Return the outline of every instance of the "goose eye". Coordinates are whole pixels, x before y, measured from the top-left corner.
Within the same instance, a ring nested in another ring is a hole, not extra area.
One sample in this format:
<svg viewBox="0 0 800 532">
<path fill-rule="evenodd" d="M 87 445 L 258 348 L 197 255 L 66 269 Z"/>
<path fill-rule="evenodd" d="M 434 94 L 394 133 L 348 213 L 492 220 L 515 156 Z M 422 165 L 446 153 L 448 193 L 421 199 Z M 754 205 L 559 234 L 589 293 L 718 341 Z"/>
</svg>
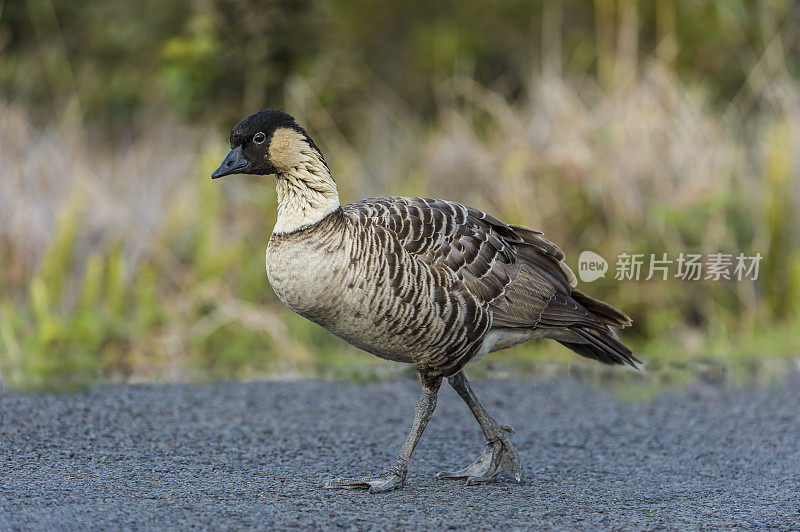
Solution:
<svg viewBox="0 0 800 532">
<path fill-rule="evenodd" d="M 266 140 L 266 136 L 263 132 L 259 132 L 254 135 L 253 140 L 256 144 L 261 144 Z"/>
</svg>

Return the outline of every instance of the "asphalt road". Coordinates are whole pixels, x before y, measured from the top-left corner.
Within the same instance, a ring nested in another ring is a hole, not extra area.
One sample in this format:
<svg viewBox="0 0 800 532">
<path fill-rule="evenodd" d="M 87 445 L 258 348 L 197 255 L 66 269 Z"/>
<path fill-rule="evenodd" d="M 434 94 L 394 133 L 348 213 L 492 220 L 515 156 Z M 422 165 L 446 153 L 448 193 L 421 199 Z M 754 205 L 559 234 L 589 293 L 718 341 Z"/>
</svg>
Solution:
<svg viewBox="0 0 800 532">
<path fill-rule="evenodd" d="M 384 494 L 321 489 L 322 482 L 337 475 L 380 472 L 390 465 L 409 428 L 418 387 L 412 379 L 363 385 L 310 381 L 259 382 L 240 384 L 103 386 L 78 395 L 4 395 L 0 469 L 0 529 L 149 528 L 251 528 L 292 527 L 315 528 L 489 528 L 493 527 L 573 529 L 624 528 L 629 529 L 800 528 L 800 379 L 794 377 L 776 388 L 739 390 L 699 384 L 640 403 L 622 401 L 610 393 L 569 381 L 477 381 L 473 386 L 495 418 L 518 429 L 513 439 L 523 463 L 522 485 L 505 482 L 468 487 L 457 481 L 432 479 L 437 470 L 467 465 L 483 450 L 482 438 L 466 407 L 448 386 L 443 387 L 437 410 L 415 454 L 405 489 Z"/>
</svg>

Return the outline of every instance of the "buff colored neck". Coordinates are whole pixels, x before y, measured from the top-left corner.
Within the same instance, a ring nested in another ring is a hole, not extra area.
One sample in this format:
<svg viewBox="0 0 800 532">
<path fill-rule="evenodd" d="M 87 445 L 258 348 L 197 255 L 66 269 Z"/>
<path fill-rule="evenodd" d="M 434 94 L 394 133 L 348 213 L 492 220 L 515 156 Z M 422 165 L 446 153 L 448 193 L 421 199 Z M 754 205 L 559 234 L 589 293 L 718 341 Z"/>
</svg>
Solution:
<svg viewBox="0 0 800 532">
<path fill-rule="evenodd" d="M 278 172 L 276 187 L 278 203 L 278 214 L 273 233 L 289 233 L 317 223 L 340 206 L 337 187 L 319 153 L 310 148 L 303 151 L 299 161 L 291 167 Z"/>
</svg>

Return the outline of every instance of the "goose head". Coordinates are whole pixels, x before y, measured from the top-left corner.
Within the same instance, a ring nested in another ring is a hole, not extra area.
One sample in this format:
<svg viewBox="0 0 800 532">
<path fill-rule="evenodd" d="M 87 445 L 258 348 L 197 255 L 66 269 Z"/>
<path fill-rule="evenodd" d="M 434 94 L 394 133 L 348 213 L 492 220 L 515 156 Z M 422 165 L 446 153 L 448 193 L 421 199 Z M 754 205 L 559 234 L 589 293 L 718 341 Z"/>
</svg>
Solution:
<svg viewBox="0 0 800 532">
<path fill-rule="evenodd" d="M 220 165 L 210 176 L 214 179 L 233 174 L 279 175 L 288 173 L 311 160 L 321 163 L 328 170 L 320 151 L 303 128 L 295 120 L 290 114 L 279 110 L 264 110 L 247 117 L 234 127 L 230 134 L 230 150 Z"/>
</svg>

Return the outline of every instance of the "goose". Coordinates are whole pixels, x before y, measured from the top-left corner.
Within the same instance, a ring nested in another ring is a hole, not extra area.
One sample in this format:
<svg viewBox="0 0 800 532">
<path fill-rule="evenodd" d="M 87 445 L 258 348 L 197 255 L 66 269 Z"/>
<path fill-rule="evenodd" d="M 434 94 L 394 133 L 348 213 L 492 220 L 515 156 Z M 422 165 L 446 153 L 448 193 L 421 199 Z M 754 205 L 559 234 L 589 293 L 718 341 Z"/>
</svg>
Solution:
<svg viewBox="0 0 800 532">
<path fill-rule="evenodd" d="M 627 315 L 575 289 L 577 281 L 561 250 L 538 231 L 519 225 L 507 224 L 475 208 L 452 201 L 415 197 L 376 197 L 341 206 L 336 184 L 318 146 L 292 116 L 280 110 L 263 110 L 242 120 L 230 133 L 230 151 L 212 175 L 213 180 L 231 174 L 276 175 L 277 219 L 266 249 L 267 279 L 278 298 L 290 309 L 359 348 L 387 360 L 416 365 L 422 388 L 416 407 L 412 428 L 392 467 L 380 475 L 337 478 L 326 483 L 325 488 L 366 489 L 375 494 L 404 486 L 409 460 L 433 412 L 442 380 L 446 379 L 471 410 L 486 440 L 486 448 L 476 461 L 463 469 L 438 473 L 437 479 L 465 479 L 468 486 L 492 481 L 502 473 L 521 481 L 520 459 L 509 438 L 514 429 L 495 420 L 480 403 L 464 373 L 465 364 L 484 355 L 535 338 L 553 339 L 582 356 L 608 364 L 628 364 L 636 369 L 641 362 L 617 338 L 611 327 L 623 328 L 633 323 Z"/>
</svg>

